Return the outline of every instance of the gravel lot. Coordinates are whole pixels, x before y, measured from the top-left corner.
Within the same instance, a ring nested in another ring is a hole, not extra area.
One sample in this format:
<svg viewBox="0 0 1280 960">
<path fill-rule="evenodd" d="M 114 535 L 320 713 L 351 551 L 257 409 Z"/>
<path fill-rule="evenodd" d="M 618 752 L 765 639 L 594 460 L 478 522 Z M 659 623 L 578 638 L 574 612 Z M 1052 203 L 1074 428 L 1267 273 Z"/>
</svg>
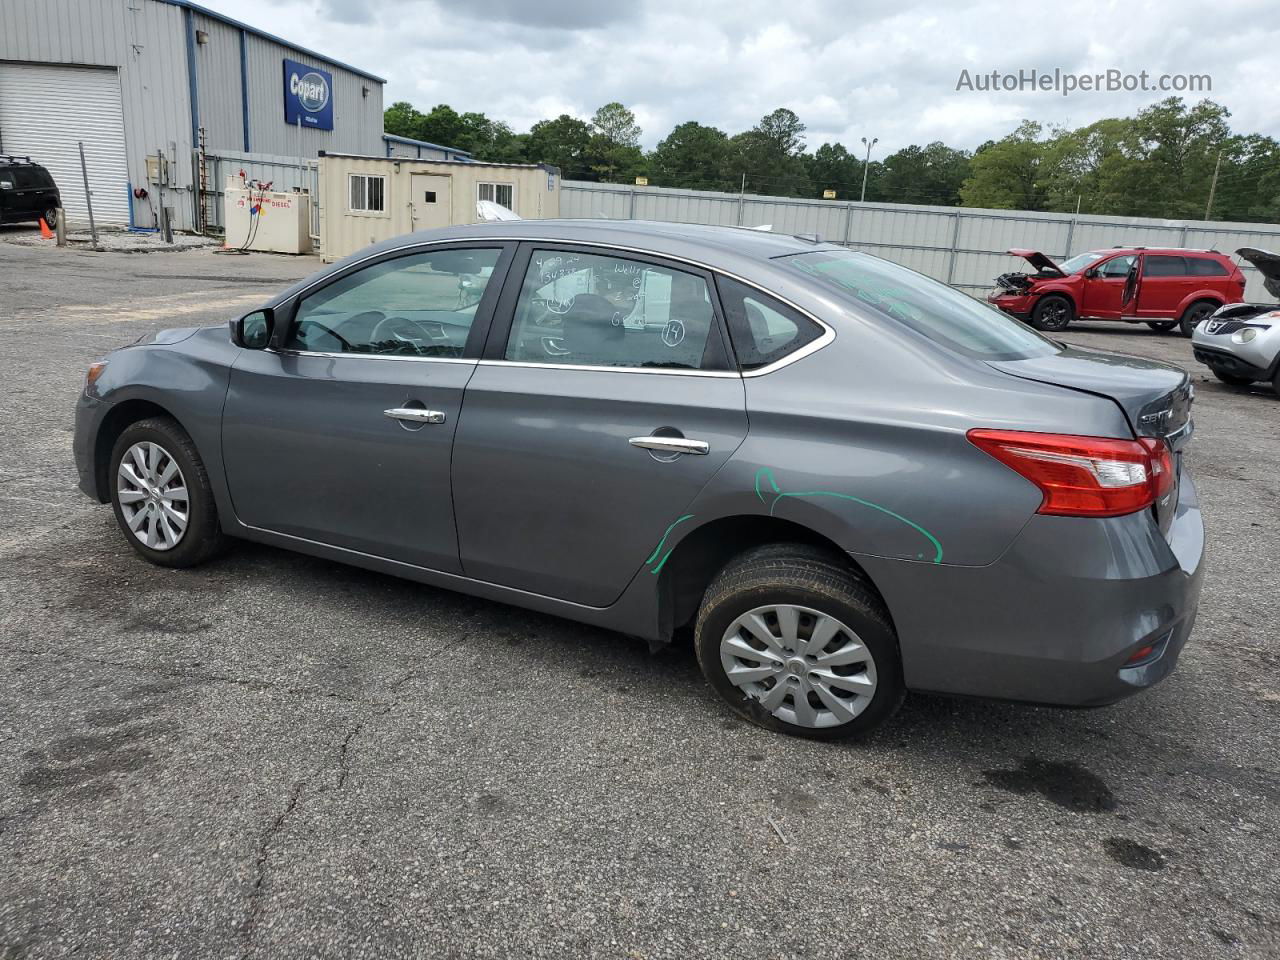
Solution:
<svg viewBox="0 0 1280 960">
<path fill-rule="evenodd" d="M 821 745 L 768 734 L 735 719 L 706 690 L 688 649 L 650 655 L 642 644 L 609 633 L 247 543 L 208 568 L 178 573 L 145 565 L 118 534 L 110 512 L 74 489 L 70 412 L 86 365 L 106 350 L 161 327 L 221 321 L 317 266 L 315 259 L 219 256 L 204 250 L 160 256 L 48 250 L 0 242 L 0 320 L 4 401 L 0 436 L 0 958 L 91 957 L 1013 957 L 1184 958 L 1280 956 L 1280 661 L 1274 639 L 1280 604 L 1280 398 L 1207 381 L 1186 340 L 1135 326 L 1078 325 L 1064 339 L 1188 364 L 1196 381 L 1198 433 L 1189 455 L 1204 505 L 1211 550 L 1199 625 L 1173 678 L 1115 707 L 1082 713 L 913 695 L 887 730 L 861 746 Z"/>
</svg>

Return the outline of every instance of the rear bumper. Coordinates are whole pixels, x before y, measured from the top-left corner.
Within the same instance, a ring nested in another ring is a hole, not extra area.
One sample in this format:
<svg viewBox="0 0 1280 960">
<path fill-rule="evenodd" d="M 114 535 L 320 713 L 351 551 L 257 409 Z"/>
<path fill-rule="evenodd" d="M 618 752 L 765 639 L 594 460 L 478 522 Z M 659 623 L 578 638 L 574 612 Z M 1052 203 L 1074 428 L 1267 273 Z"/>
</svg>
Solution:
<svg viewBox="0 0 1280 960">
<path fill-rule="evenodd" d="M 984 567 L 962 567 L 857 556 L 884 596 L 898 631 L 906 685 L 914 690 L 1071 706 L 1095 706 L 1111 703 L 1153 685 L 1171 673 L 1195 622 L 1203 571 L 1204 535 L 1197 494 L 1189 473 L 1183 472 L 1179 506 L 1166 541 L 1148 511 L 1119 518 L 1093 519 L 1034 516 L 1001 560 Z M 1125 666 L 1133 651 L 1149 642 L 1157 645 L 1157 653 L 1140 667 Z"/>
</svg>

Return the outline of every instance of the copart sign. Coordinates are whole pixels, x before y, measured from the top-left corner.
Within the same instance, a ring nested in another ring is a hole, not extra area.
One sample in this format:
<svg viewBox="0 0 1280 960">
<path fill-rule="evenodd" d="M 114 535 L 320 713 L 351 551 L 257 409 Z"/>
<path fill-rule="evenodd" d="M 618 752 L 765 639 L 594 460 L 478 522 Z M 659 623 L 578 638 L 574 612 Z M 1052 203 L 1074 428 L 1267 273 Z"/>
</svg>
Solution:
<svg viewBox="0 0 1280 960">
<path fill-rule="evenodd" d="M 288 124 L 323 130 L 333 130 L 332 76 L 329 72 L 284 58 L 283 65 L 285 120 Z"/>
</svg>

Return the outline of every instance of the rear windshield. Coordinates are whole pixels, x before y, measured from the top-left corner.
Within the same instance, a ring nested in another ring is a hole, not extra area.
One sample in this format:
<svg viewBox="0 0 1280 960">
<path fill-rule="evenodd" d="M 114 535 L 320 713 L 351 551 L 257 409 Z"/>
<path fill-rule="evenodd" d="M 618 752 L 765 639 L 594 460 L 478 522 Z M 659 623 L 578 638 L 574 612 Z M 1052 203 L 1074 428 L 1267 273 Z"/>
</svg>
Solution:
<svg viewBox="0 0 1280 960">
<path fill-rule="evenodd" d="M 1062 350 L 1058 344 L 1016 320 L 940 282 L 896 264 L 866 254 L 841 250 L 805 253 L 779 258 L 777 262 L 789 265 L 857 300 L 880 314 L 960 354 L 984 360 L 1012 360 L 1056 354 Z"/>
</svg>

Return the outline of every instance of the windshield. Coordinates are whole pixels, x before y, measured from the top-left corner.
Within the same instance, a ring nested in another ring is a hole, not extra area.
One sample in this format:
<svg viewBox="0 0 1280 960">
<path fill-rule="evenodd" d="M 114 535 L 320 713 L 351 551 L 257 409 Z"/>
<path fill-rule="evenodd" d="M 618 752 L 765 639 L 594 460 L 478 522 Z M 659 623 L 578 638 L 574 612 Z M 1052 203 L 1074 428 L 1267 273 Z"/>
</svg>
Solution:
<svg viewBox="0 0 1280 960">
<path fill-rule="evenodd" d="M 1106 256 L 1107 252 L 1086 252 L 1075 256 L 1060 263 L 1060 267 L 1065 274 L 1072 274 L 1080 272 L 1092 264 Z"/>
<path fill-rule="evenodd" d="M 983 360 L 1011 360 L 1056 354 L 1062 349 L 1054 342 L 1008 316 L 940 282 L 896 264 L 865 254 L 841 250 L 806 253 L 780 258 L 778 262 L 788 264 L 866 305 L 884 316 L 956 352 Z"/>
</svg>

